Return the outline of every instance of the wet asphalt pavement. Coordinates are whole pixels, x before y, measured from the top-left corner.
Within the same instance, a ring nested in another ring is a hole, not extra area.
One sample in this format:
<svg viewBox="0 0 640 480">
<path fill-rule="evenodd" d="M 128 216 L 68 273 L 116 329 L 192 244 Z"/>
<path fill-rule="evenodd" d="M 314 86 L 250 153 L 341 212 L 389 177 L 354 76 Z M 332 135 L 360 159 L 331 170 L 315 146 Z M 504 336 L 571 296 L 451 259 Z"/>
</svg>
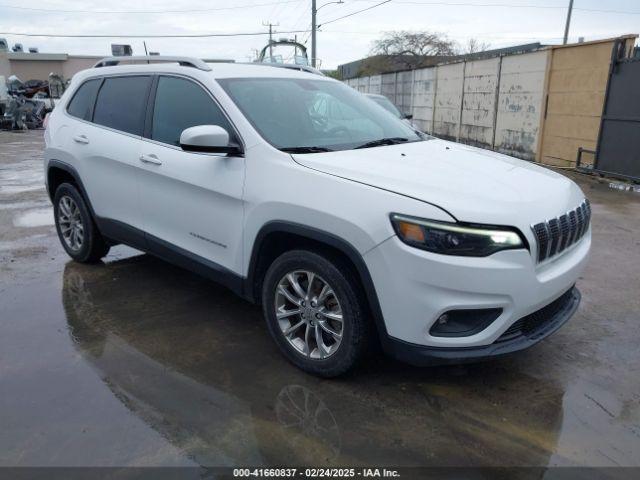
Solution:
<svg viewBox="0 0 640 480">
<path fill-rule="evenodd" d="M 578 312 L 562 330 L 526 352 L 487 363 L 455 367 L 414 368 L 380 357 L 343 379 L 323 380 L 304 374 L 283 360 L 267 333 L 260 310 L 213 283 L 126 247 L 114 247 L 102 265 L 73 264 L 60 246 L 53 225 L 52 210 L 42 183 L 42 131 L 23 133 L 0 132 L 0 466 L 352 465 L 525 466 L 640 466 L 640 195 L 613 190 L 593 179 L 573 174 L 591 201 L 593 212 L 593 247 L 591 261 L 578 285 L 584 297 Z"/>
</svg>

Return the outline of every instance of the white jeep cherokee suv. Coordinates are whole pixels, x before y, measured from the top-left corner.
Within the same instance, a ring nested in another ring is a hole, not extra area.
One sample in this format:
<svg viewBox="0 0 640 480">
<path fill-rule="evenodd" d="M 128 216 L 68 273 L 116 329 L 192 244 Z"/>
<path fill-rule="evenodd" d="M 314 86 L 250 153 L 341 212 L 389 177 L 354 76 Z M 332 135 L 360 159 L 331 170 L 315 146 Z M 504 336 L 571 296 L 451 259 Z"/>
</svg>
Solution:
<svg viewBox="0 0 640 480">
<path fill-rule="evenodd" d="M 387 353 L 406 362 L 422 365 L 483 359 L 527 348 L 556 330 L 574 314 L 581 297 L 574 285 L 585 264 L 591 244 L 589 203 L 576 184 L 553 171 L 507 156 L 426 136 L 416 131 L 346 85 L 315 73 L 255 64 L 207 64 L 197 59 L 150 57 L 151 64 L 118 65 L 122 60 L 106 59 L 92 69 L 78 73 L 49 120 L 46 132 L 45 171 L 59 237 L 66 252 L 78 262 L 97 262 L 116 243 L 126 244 L 197 272 L 262 305 L 268 329 L 284 355 L 298 367 L 318 375 L 335 377 L 363 358 L 369 344 L 378 342 Z"/>
</svg>

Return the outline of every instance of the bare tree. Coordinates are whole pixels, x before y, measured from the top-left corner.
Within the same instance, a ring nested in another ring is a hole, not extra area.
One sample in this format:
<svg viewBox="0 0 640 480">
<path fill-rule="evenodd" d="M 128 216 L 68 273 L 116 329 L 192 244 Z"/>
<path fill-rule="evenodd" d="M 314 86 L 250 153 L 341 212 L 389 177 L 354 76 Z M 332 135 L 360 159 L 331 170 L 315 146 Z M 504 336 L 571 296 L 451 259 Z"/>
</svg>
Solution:
<svg viewBox="0 0 640 480">
<path fill-rule="evenodd" d="M 482 42 L 473 38 L 462 46 L 441 33 L 425 31 L 392 31 L 384 33 L 382 37 L 373 43 L 370 53 L 372 57 L 363 62 L 359 69 L 358 75 L 369 75 L 383 72 L 409 68 L 419 68 L 423 66 L 433 64 L 433 60 L 428 57 L 435 57 L 454 56 L 462 54 L 481 52 L 486 50 L 490 47 L 489 43 Z"/>
<path fill-rule="evenodd" d="M 415 32 L 407 31 L 392 31 L 390 32 L 385 32 L 382 38 L 374 42 L 371 52 L 374 55 L 388 55 L 399 56 L 403 55 L 422 56 L 435 56 L 454 55 L 456 52 L 456 43 L 441 34 L 432 32 L 424 31 Z"/>
<path fill-rule="evenodd" d="M 470 38 L 467 42 L 462 48 L 462 53 L 470 54 L 474 53 L 483 52 L 487 50 L 491 47 L 491 44 L 486 42 L 482 42 L 474 38 Z"/>
</svg>

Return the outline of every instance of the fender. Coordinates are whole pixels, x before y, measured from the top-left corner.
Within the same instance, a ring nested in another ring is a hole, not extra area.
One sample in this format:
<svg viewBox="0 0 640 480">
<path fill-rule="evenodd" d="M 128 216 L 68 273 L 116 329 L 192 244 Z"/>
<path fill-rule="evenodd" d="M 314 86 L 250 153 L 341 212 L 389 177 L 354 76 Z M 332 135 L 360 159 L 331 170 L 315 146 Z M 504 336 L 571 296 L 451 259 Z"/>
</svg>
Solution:
<svg viewBox="0 0 640 480">
<path fill-rule="evenodd" d="M 55 193 L 50 190 L 48 179 L 51 168 L 57 168 L 64 171 L 72 176 L 82 195 L 94 219 L 97 217 L 90 201 L 83 183 L 79 174 L 75 168 L 67 163 L 53 159 L 47 163 L 46 187 L 51 201 L 53 202 L 53 198 Z"/>
<path fill-rule="evenodd" d="M 49 172 L 51 168 L 57 168 L 62 170 L 72 176 L 98 228 L 105 239 L 113 244 L 122 243 L 141 250 L 147 251 L 147 244 L 144 233 L 120 222 L 98 216 L 95 211 L 79 174 L 74 167 L 64 162 L 53 159 L 48 162 L 46 179 L 49 196 L 52 202 L 55 192 L 50 191 L 48 180 Z"/>
<path fill-rule="evenodd" d="M 388 335 L 375 287 L 367 266 L 362 256 L 355 247 L 345 240 L 331 233 L 312 227 L 291 222 L 278 220 L 266 223 L 260 230 L 254 240 L 245 287 L 245 298 L 253 297 L 252 288 L 254 284 L 259 251 L 265 238 L 272 233 L 290 233 L 322 243 L 334 248 L 348 257 L 354 265 L 361 280 L 382 346 L 387 351 Z"/>
</svg>

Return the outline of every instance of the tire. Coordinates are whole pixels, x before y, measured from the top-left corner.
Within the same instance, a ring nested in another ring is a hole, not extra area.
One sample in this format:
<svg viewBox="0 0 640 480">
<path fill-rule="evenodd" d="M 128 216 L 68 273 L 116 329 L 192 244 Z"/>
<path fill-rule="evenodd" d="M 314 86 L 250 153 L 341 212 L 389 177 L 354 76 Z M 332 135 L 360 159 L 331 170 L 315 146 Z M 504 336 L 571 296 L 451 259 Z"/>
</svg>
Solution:
<svg viewBox="0 0 640 480">
<path fill-rule="evenodd" d="M 57 188 L 54 198 L 54 216 L 56 228 L 60 242 L 67 253 L 73 260 L 82 263 L 95 263 L 108 254 L 110 247 L 100 233 L 88 209 L 84 199 L 76 187 L 69 183 L 63 183 Z M 77 234 L 72 233 L 75 229 Z"/>
<path fill-rule="evenodd" d="M 338 260 L 305 250 L 295 250 L 283 254 L 273 262 L 266 273 L 262 287 L 262 305 L 269 332 L 282 352 L 289 361 L 306 372 L 323 377 L 333 377 L 341 375 L 352 369 L 367 353 L 370 337 L 370 322 L 368 318 L 366 304 L 356 279 L 349 273 L 350 269 Z M 311 293 L 309 293 L 309 274 L 313 274 Z M 294 283 L 300 288 L 296 290 Z M 310 330 L 309 337 L 305 335 Z"/>
</svg>

